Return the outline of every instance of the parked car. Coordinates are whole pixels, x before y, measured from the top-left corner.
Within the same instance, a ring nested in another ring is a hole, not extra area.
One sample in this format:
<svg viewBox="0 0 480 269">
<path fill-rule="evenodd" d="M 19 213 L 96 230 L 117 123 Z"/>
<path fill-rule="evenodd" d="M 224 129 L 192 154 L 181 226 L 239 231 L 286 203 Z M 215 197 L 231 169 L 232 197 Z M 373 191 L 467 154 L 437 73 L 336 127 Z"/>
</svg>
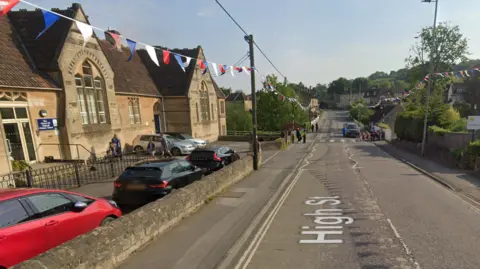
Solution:
<svg viewBox="0 0 480 269">
<path fill-rule="evenodd" d="M 170 152 L 171 152 L 173 156 L 187 155 L 191 153 L 195 148 L 195 147 L 192 142 L 179 140 L 172 136 L 167 134 L 164 134 L 165 140 L 166 138 L 168 148 Z"/>
<path fill-rule="evenodd" d="M 347 123 L 346 130 L 345 136 L 347 137 L 356 138 L 360 137 L 360 130 L 356 124 L 348 124 Z"/>
<path fill-rule="evenodd" d="M 216 147 L 208 146 L 204 148 L 197 148 L 185 159 L 194 165 L 199 167 L 205 169 L 207 173 L 213 172 L 218 170 L 240 159 L 239 155 L 232 149 L 228 147 L 224 146 Z"/>
<path fill-rule="evenodd" d="M 91 197 L 67 191 L 36 189 L 0 189 L 0 268 L 7 268 L 34 257 L 78 236 L 121 217 L 122 213 L 115 202 L 104 199 Z"/>
<path fill-rule="evenodd" d="M 176 139 L 169 135 L 165 135 L 166 140 L 168 149 L 174 156 L 185 155 L 189 154 L 196 148 L 190 142 L 186 142 Z M 158 134 L 143 134 L 141 135 L 137 135 L 133 141 L 134 149 L 136 151 L 142 151 L 146 150 L 150 139 L 155 143 L 155 148 L 159 151 L 163 149 L 162 144 L 162 136 Z"/>
<path fill-rule="evenodd" d="M 168 194 L 173 190 L 183 187 L 196 181 L 201 179 L 203 175 L 203 170 L 184 160 L 172 159 L 168 159 L 141 163 L 135 166 L 129 167 L 124 171 L 114 183 L 114 190 L 112 199 L 121 205 L 132 206 L 142 205 L 156 200 L 163 197 Z"/>
<path fill-rule="evenodd" d="M 175 139 L 176 139 L 192 143 L 196 148 L 199 147 L 204 147 L 208 144 L 207 143 L 206 141 L 202 139 L 194 138 L 191 136 L 187 134 L 179 133 L 168 132 L 164 134 L 171 136 Z"/>
</svg>

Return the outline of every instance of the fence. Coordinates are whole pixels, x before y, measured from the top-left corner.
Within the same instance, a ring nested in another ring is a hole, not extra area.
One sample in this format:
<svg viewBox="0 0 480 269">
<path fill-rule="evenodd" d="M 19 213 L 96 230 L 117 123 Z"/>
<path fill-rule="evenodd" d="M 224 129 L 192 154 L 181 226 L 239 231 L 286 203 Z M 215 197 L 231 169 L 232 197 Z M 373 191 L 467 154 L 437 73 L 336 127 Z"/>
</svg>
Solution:
<svg viewBox="0 0 480 269">
<path fill-rule="evenodd" d="M 131 155 L 125 155 L 121 157 L 110 157 L 98 158 L 94 160 L 90 160 L 83 162 L 76 162 L 47 168 L 11 173 L 0 177 L 0 188 L 24 187 L 62 189 L 69 189 L 82 186 L 86 184 L 98 182 L 114 178 L 124 171 L 127 167 L 139 162 L 153 158 L 149 155 L 145 154 L 133 154 Z"/>
<path fill-rule="evenodd" d="M 251 136 L 252 132 L 250 131 L 237 131 L 227 130 L 227 136 Z M 282 132 L 278 131 L 257 131 L 257 135 L 268 136 L 277 136 Z"/>
</svg>

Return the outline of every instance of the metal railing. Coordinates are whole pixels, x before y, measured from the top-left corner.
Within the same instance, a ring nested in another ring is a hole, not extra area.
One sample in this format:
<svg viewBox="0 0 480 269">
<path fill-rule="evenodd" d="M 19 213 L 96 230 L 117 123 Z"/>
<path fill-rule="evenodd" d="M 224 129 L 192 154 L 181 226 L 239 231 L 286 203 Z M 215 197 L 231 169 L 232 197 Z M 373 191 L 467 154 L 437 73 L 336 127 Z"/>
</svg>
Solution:
<svg viewBox="0 0 480 269">
<path fill-rule="evenodd" d="M 107 157 L 97 158 L 81 162 L 77 162 L 65 164 L 34 170 L 28 169 L 24 171 L 11 173 L 6 175 L 0 176 L 0 188 L 10 188 L 14 187 L 21 188 L 40 188 L 63 189 L 69 189 L 82 186 L 86 184 L 99 182 L 113 179 L 121 174 L 127 167 L 146 160 L 152 159 L 151 155 L 144 153 L 137 153 L 135 154 L 125 155 L 117 157 Z"/>
<path fill-rule="evenodd" d="M 227 130 L 227 136 L 249 136 L 252 134 L 251 131 L 237 131 Z M 257 131 L 257 135 L 266 136 L 276 136 L 280 135 L 281 132 L 279 131 Z"/>
</svg>

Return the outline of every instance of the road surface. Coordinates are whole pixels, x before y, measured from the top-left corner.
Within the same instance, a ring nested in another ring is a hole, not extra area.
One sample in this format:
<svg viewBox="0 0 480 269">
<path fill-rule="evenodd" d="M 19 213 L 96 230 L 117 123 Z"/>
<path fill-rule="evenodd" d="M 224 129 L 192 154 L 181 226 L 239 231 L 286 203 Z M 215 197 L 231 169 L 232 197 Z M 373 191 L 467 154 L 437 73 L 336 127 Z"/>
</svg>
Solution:
<svg viewBox="0 0 480 269">
<path fill-rule="evenodd" d="M 371 143 L 341 138 L 341 131 L 346 114 L 342 112 L 328 112 L 322 123 L 321 134 L 310 134 L 306 144 L 296 144 L 269 159 L 261 169 L 236 185 L 230 190 L 128 259 L 120 268 L 173 268 L 216 268 L 220 269 L 255 268 L 261 269 L 278 268 L 366 269 L 399 268 L 480 268 L 480 255 L 476 252 L 479 247 L 480 215 L 477 209 L 430 179 L 388 155 Z"/>
</svg>

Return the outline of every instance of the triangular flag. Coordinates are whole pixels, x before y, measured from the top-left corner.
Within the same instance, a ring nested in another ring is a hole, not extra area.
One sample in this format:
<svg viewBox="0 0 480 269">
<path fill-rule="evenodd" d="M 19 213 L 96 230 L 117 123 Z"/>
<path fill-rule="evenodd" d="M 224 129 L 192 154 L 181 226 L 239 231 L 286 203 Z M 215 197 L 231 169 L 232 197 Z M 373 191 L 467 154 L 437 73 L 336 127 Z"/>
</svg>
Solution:
<svg viewBox="0 0 480 269">
<path fill-rule="evenodd" d="M 106 40 L 111 44 L 114 48 L 119 49 L 121 48 L 120 39 L 120 35 L 112 32 L 110 31 L 106 31 L 104 32 Z"/>
<path fill-rule="evenodd" d="M 226 72 L 226 67 L 227 69 L 226 65 L 223 65 L 219 64 L 219 67 L 221 75 L 224 75 Z"/>
<path fill-rule="evenodd" d="M 205 75 L 209 69 L 208 64 L 208 62 L 207 61 L 203 62 L 205 63 L 205 68 L 202 74 Z"/>
<path fill-rule="evenodd" d="M 84 39 L 84 45 L 83 43 L 84 48 L 85 46 L 88 42 L 88 41 L 91 37 L 93 33 L 93 27 L 85 23 L 78 21 L 76 21 L 76 24 L 80 31 Z"/>
<path fill-rule="evenodd" d="M 166 50 L 163 50 L 163 60 L 165 64 L 169 64 L 170 62 L 170 52 Z"/>
<path fill-rule="evenodd" d="M 240 67 L 234 66 L 234 69 L 240 73 L 244 70 Z"/>
<path fill-rule="evenodd" d="M 135 51 L 136 46 L 136 42 L 132 40 L 128 39 L 127 38 L 127 43 L 129 46 L 131 53 L 131 54 L 127 61 L 128 62 L 133 58 Z"/>
<path fill-rule="evenodd" d="M 234 76 L 234 67 L 232 66 L 230 66 L 230 71 L 232 76 Z"/>
<path fill-rule="evenodd" d="M 174 54 L 174 56 L 177 62 L 183 71 L 185 72 L 185 68 L 184 64 L 180 55 L 176 54 Z"/>
<path fill-rule="evenodd" d="M 145 45 L 145 48 L 152 61 L 158 66 L 160 66 L 159 63 L 158 58 L 156 53 L 155 48 L 149 45 Z"/>
<path fill-rule="evenodd" d="M 219 76 L 218 71 L 217 64 L 216 63 L 212 63 L 212 66 L 214 70 L 216 76 Z"/>
<path fill-rule="evenodd" d="M 198 59 L 197 62 L 198 67 L 202 70 L 205 70 L 206 68 L 204 62 L 202 60 Z"/>
<path fill-rule="evenodd" d="M 245 71 L 245 73 L 250 74 L 250 70 L 252 69 L 246 67 L 242 67 L 243 71 Z"/>
<path fill-rule="evenodd" d="M 51 27 L 60 17 L 57 15 L 48 11 L 42 10 L 43 15 L 44 19 L 45 26 L 44 30 L 39 33 L 36 38 L 37 39 Z"/>
<path fill-rule="evenodd" d="M 19 3 L 19 0 L 0 0 L 0 16 L 2 16 L 9 12 L 13 7 Z"/>
<path fill-rule="evenodd" d="M 186 59 L 185 66 L 184 64 L 185 68 L 186 68 L 190 66 L 190 63 L 192 59 L 191 57 L 185 57 Z"/>
</svg>

